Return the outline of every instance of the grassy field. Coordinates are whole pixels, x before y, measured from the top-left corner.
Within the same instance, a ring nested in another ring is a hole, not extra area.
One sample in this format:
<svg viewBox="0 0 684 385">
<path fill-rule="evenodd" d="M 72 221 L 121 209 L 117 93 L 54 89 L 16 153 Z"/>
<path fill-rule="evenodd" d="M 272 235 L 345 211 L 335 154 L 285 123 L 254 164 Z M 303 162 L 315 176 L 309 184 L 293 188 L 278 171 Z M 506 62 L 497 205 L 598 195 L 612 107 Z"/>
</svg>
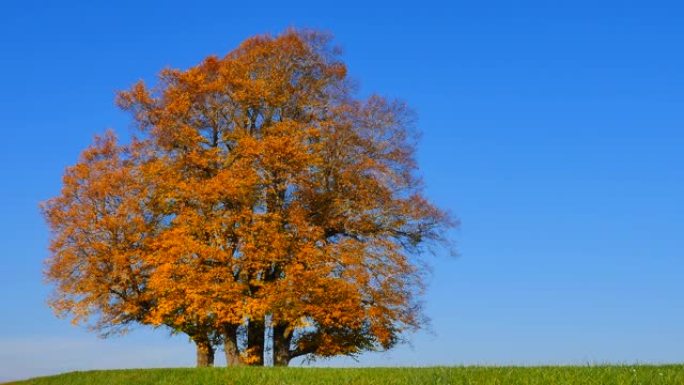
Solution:
<svg viewBox="0 0 684 385">
<path fill-rule="evenodd" d="M 421 368 L 358 368 L 352 369 L 324 368 L 260 368 L 154 369 L 75 372 L 55 376 L 43 377 L 11 383 L 25 385 L 189 385 L 335 385 L 342 384 L 375 385 L 395 384 L 416 385 L 464 384 L 475 385 L 528 385 L 547 384 L 570 385 L 646 385 L 653 384 L 684 385 L 684 365 L 668 365 L 664 366 L 598 366 L 564 367 L 443 367 Z"/>
</svg>

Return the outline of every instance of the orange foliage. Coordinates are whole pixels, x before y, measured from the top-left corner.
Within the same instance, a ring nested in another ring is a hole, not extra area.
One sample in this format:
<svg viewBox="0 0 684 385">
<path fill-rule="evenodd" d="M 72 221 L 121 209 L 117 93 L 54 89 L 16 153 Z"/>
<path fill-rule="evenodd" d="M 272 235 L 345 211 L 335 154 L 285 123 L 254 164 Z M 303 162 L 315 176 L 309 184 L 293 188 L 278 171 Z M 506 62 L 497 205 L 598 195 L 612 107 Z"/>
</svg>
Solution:
<svg viewBox="0 0 684 385">
<path fill-rule="evenodd" d="M 66 173 L 62 193 L 44 204 L 44 212 L 53 233 L 46 277 L 57 286 L 51 304 L 58 314 L 70 315 L 76 324 L 97 317 L 93 326 L 106 333 L 136 323 L 168 327 L 187 334 L 199 344 L 223 342 L 240 349 L 244 363 L 261 362 L 249 354 L 264 347 L 240 343 L 240 334 L 250 333 L 249 325 L 268 325 L 273 330 L 275 364 L 286 365 L 291 358 L 302 355 L 322 356 L 353 355 L 367 349 L 385 349 L 394 345 L 405 331 L 420 327 L 423 320 L 417 298 L 422 286 L 419 256 L 424 244 L 441 239 L 440 233 L 453 222 L 423 196 L 416 170 L 411 115 L 404 104 L 375 95 L 364 101 L 354 98 L 346 76 L 346 68 L 324 34 L 291 30 L 277 37 L 253 36 L 223 58 L 210 57 L 188 70 L 162 70 L 159 86 L 150 89 L 141 82 L 118 96 L 118 105 L 131 112 L 140 129 L 140 138 L 128 145 L 117 144 L 111 132 L 98 139 Z"/>
</svg>

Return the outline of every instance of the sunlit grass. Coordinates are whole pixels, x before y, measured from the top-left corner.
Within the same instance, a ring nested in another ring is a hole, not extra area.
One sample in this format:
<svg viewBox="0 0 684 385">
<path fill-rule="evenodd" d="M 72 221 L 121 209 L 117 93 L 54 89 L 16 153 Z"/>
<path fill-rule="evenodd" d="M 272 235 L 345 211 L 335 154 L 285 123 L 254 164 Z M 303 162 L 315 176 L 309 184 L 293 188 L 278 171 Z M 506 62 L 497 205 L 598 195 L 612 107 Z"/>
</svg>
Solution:
<svg viewBox="0 0 684 385">
<path fill-rule="evenodd" d="M 189 368 L 122 370 L 75 372 L 54 376 L 38 378 L 12 383 L 26 385 L 182 385 L 272 385 L 349 384 L 370 385 L 391 384 L 419 385 L 423 384 L 516 385 L 556 384 L 561 385 L 624 385 L 651 384 L 684 385 L 684 365 L 666 365 L 662 366 L 596 366 L 522 367 L 441 367 L 419 368 L 255 368 L 219 368 L 193 369 Z"/>
</svg>

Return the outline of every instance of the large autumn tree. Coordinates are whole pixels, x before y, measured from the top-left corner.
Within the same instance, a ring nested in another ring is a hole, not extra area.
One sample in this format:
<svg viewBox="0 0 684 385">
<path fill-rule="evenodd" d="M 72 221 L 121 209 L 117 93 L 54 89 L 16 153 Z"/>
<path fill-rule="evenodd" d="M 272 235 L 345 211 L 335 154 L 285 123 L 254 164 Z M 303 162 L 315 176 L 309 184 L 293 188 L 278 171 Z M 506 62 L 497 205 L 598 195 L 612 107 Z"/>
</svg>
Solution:
<svg viewBox="0 0 684 385">
<path fill-rule="evenodd" d="M 453 222 L 424 197 L 417 174 L 411 113 L 403 103 L 374 95 L 366 99 L 356 98 L 345 68 L 327 35 L 317 32 L 290 30 L 276 37 L 256 35 L 222 58 L 211 56 L 188 70 L 162 70 L 159 83 L 151 88 L 140 82 L 118 95 L 118 105 L 131 113 L 139 131 L 132 143 L 120 144 L 111 132 L 99 138 L 65 174 L 61 195 L 44 203 L 44 212 L 53 233 L 45 276 L 56 286 L 50 303 L 59 315 L 70 316 L 75 323 L 86 323 L 105 335 L 138 324 L 169 328 L 173 332 L 186 334 L 197 344 L 198 366 L 212 365 L 216 347 L 223 344 L 228 364 L 264 365 L 264 346 L 271 346 L 274 365 L 286 365 L 297 356 L 326 357 L 357 354 L 367 350 L 388 349 L 400 341 L 405 332 L 419 328 L 424 321 L 419 302 L 424 268 L 421 257 L 426 247 L 442 240 L 440 235 Z"/>
</svg>

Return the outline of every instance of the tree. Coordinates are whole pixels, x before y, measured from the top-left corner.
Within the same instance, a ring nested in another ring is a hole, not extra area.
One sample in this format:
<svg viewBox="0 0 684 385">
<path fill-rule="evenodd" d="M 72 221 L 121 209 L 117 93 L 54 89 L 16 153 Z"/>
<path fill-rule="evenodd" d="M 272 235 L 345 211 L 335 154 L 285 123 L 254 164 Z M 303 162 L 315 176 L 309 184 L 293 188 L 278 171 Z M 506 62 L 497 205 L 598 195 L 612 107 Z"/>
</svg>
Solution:
<svg viewBox="0 0 684 385">
<path fill-rule="evenodd" d="M 366 350 L 387 349 L 399 342 L 404 332 L 421 327 L 423 319 L 418 300 L 424 271 L 421 257 L 426 246 L 443 240 L 440 234 L 454 222 L 424 197 L 414 157 L 415 134 L 409 109 L 402 103 L 375 96 L 362 101 L 354 97 L 343 65 L 327 34 L 290 30 L 276 37 L 253 36 L 223 58 L 211 56 L 188 70 L 162 70 L 159 84 L 151 89 L 141 82 L 118 95 L 118 105 L 131 113 L 141 133 L 130 145 L 118 145 L 111 133 L 97 140 L 76 165 L 67 170 L 61 195 L 45 203 L 45 214 L 53 233 L 47 278 L 56 284 L 54 307 L 59 314 L 71 314 L 76 323 L 98 316 L 95 329 L 108 330 L 137 322 L 188 334 L 198 347 L 198 365 L 212 365 L 215 345 L 223 343 L 228 364 L 264 365 L 265 334 L 272 339 L 274 365 L 286 365 L 297 356 L 323 357 L 358 354 Z"/>
</svg>

